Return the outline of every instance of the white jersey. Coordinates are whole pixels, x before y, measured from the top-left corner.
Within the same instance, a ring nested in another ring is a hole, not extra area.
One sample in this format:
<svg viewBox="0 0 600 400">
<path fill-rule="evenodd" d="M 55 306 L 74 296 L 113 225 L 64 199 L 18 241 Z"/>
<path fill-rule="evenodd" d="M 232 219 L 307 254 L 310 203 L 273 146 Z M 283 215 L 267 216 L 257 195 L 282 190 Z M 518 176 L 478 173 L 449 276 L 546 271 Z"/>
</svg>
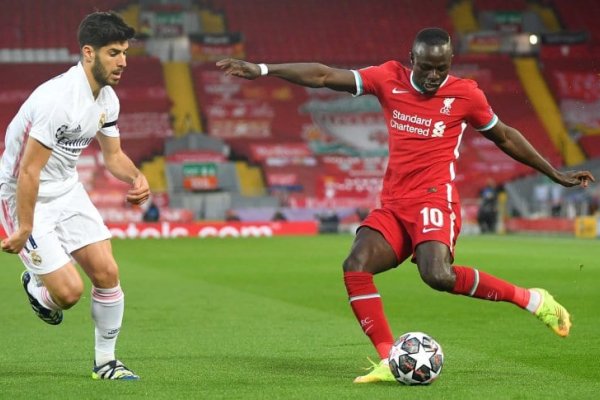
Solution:
<svg viewBox="0 0 600 400">
<path fill-rule="evenodd" d="M 78 181 L 76 164 L 82 151 L 89 145 L 98 132 L 111 137 L 119 137 L 119 131 L 116 124 L 120 107 L 117 96 L 111 86 L 104 86 L 95 100 L 82 65 L 78 63 L 66 72 L 38 86 L 24 103 L 7 128 L 4 153 L 0 161 L 0 184 L 6 184 L 9 190 L 15 190 L 23 151 L 29 137 L 33 138 L 52 151 L 50 158 L 41 172 L 38 197 L 57 196 L 70 190 Z"/>
</svg>

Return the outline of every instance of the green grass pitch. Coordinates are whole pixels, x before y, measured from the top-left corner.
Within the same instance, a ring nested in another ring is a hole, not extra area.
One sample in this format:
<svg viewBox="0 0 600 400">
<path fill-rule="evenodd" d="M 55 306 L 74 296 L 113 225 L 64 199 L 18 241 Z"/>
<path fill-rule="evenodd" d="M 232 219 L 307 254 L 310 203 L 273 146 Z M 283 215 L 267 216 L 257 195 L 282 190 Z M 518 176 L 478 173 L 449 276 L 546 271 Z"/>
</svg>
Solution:
<svg viewBox="0 0 600 400">
<path fill-rule="evenodd" d="M 415 267 L 409 263 L 375 278 L 396 337 L 406 331 L 427 331 L 442 345 L 446 358 L 441 377 L 428 387 L 408 387 L 397 384 L 356 385 L 351 382 L 368 364 L 366 357 L 376 355 L 351 313 L 342 281 L 341 264 L 349 249 L 353 238 L 347 235 L 247 239 L 114 240 L 112 245 L 121 269 L 122 285 L 126 294 L 126 314 L 116 354 L 143 378 L 137 382 L 93 381 L 90 376 L 93 353 L 93 326 L 89 314 L 89 286 L 79 304 L 65 313 L 65 321 L 58 327 L 47 326 L 33 315 L 18 280 L 22 267 L 17 257 L 0 253 L 0 291 L 3 297 L 0 324 L 0 399 L 13 399 L 283 399 L 597 399 L 600 392 L 600 262 L 600 242 L 596 240 L 503 236 L 462 237 L 457 248 L 457 264 L 474 266 L 525 287 L 546 287 L 573 315 L 574 325 L 570 338 L 560 339 L 528 313 L 510 304 L 487 302 L 433 291 L 420 281 Z"/>
</svg>

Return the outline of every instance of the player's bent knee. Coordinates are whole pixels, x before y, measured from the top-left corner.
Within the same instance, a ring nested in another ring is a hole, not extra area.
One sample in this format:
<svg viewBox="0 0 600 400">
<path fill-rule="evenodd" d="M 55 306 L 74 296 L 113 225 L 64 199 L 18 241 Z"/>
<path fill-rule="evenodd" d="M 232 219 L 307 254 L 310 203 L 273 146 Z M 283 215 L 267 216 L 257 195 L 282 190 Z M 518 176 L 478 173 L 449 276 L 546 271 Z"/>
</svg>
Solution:
<svg viewBox="0 0 600 400">
<path fill-rule="evenodd" d="M 82 295 L 83 291 L 83 285 L 75 285 L 71 286 L 66 286 L 57 291 L 51 293 L 53 300 L 63 309 L 68 309 L 74 306 L 78 302 Z"/>
<path fill-rule="evenodd" d="M 452 291 L 454 284 L 452 276 L 444 271 L 422 271 L 420 274 L 422 279 L 427 285 L 436 290 L 448 292 Z"/>
<path fill-rule="evenodd" d="M 119 283 L 119 276 L 118 269 L 115 265 L 114 267 L 109 267 L 96 271 L 90 275 L 90 279 L 95 287 L 99 287 L 108 288 L 117 286 Z"/>
<path fill-rule="evenodd" d="M 364 263 L 361 262 L 358 257 L 355 256 L 351 254 L 351 255 L 346 258 L 343 263 L 343 271 L 346 272 L 362 272 Z"/>
</svg>

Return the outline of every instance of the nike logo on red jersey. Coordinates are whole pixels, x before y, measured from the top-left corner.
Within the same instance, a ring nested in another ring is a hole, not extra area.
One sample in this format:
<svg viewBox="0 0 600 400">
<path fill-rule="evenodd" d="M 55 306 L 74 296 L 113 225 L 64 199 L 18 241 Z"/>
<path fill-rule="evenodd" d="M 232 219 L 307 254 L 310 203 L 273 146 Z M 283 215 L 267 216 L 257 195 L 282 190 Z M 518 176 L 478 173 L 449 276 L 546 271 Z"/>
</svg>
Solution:
<svg viewBox="0 0 600 400">
<path fill-rule="evenodd" d="M 400 94 L 409 93 L 409 91 L 407 90 L 401 90 L 397 88 L 393 88 L 392 90 L 392 94 Z"/>
</svg>

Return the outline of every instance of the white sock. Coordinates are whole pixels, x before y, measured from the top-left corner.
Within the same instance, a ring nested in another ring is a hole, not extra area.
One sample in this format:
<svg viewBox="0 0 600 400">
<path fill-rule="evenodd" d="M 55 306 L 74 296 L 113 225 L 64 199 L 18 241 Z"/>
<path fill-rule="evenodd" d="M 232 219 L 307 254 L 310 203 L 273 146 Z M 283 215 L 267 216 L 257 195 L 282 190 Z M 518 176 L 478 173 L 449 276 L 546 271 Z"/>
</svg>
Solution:
<svg viewBox="0 0 600 400">
<path fill-rule="evenodd" d="M 48 309 L 55 310 L 61 310 L 62 308 L 55 303 L 47 289 L 41 282 L 30 273 L 31 278 L 27 286 L 27 290 L 33 297 L 37 299 L 40 304 L 44 307 Z"/>
<path fill-rule="evenodd" d="M 117 338 L 121 327 L 124 311 L 124 295 L 121 289 L 120 285 L 108 289 L 92 287 L 92 317 L 95 323 L 95 361 L 97 366 L 116 359 L 115 352 Z"/>
<path fill-rule="evenodd" d="M 529 289 L 530 297 L 530 299 L 527 306 L 526 305 L 526 309 L 532 313 L 535 313 L 541 304 L 542 297 L 538 291 Z"/>
</svg>

